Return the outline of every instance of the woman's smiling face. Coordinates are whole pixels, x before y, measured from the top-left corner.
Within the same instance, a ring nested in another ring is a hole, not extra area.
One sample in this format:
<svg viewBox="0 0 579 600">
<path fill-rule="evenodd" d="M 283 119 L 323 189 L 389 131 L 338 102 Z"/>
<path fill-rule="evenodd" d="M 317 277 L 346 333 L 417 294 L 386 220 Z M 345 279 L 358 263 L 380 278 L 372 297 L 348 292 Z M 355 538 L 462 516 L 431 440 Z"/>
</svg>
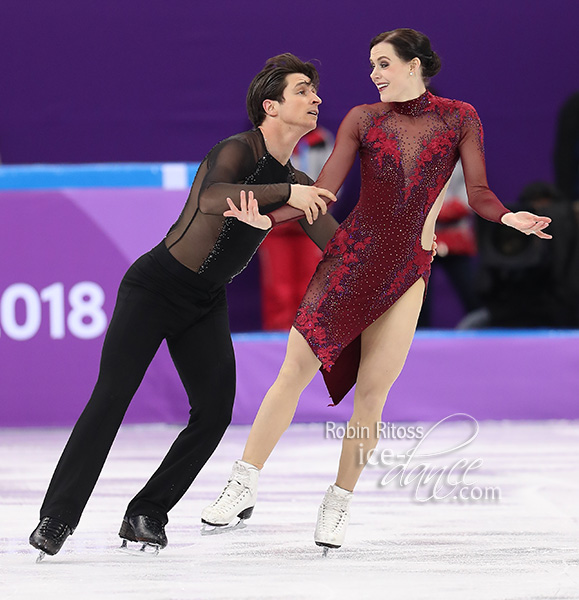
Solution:
<svg viewBox="0 0 579 600">
<path fill-rule="evenodd" d="M 422 79 L 419 60 L 415 58 L 408 62 L 401 59 L 397 54 L 394 47 L 389 42 L 381 42 L 373 47 L 370 53 L 371 79 L 378 88 L 381 102 L 400 102 L 415 98 L 422 93 L 421 88 L 425 87 Z"/>
</svg>

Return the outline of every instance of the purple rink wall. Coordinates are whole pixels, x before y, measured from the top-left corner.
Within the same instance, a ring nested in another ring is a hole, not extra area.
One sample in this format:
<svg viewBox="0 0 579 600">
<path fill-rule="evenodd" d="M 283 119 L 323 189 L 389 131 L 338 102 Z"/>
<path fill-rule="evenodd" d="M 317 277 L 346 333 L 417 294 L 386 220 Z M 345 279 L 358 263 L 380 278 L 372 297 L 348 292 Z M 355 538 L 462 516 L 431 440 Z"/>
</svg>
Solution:
<svg viewBox="0 0 579 600">
<path fill-rule="evenodd" d="M 415 0 L 411 2 L 304 0 L 271 4 L 268 0 L 195 2 L 190 0 L 100 0 L 96 2 L 0 0 L 0 154 L 3 164 L 171 161 L 199 161 L 217 141 L 249 127 L 244 104 L 247 86 L 269 56 L 290 51 L 307 60 L 315 60 L 321 74 L 321 125 L 335 132 L 347 112 L 355 105 L 379 101 L 377 92 L 369 77 L 369 39 L 386 30 L 407 26 L 425 32 L 442 58 L 442 71 L 431 81 L 439 94 L 474 104 L 484 124 L 489 183 L 504 203 L 512 202 L 530 180 L 553 180 L 552 158 L 557 112 L 577 87 L 579 1 L 567 0 L 488 0 L 481 2 L 458 0 Z"/>
<path fill-rule="evenodd" d="M 104 333 L 111 315 L 118 285 L 126 269 L 136 258 L 158 243 L 179 213 L 187 191 L 157 187 L 99 189 L 5 190 L 0 193 L 2 212 L 0 226 L 0 427 L 72 426 L 87 401 L 95 381 Z M 579 332 L 496 332 L 418 332 L 404 370 L 391 392 L 383 417 L 384 421 L 438 420 L 456 412 L 466 412 L 478 419 L 579 419 Z M 282 334 L 236 334 L 235 339 L 238 389 L 233 423 L 250 424 L 283 359 L 286 336 Z M 188 402 L 164 344 L 149 370 L 127 413 L 125 423 L 185 423 L 188 417 Z M 351 413 L 352 393 L 339 407 L 331 407 L 320 374 L 303 394 L 295 419 L 300 422 L 346 421 Z"/>
</svg>

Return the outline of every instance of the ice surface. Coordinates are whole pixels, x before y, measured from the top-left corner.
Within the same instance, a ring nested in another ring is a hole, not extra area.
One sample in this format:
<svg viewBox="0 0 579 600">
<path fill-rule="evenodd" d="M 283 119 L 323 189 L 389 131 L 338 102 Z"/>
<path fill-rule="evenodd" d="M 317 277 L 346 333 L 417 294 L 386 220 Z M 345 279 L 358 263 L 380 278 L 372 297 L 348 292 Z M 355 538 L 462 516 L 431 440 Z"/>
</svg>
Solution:
<svg viewBox="0 0 579 600">
<path fill-rule="evenodd" d="M 171 514 L 167 530 L 170 545 L 157 556 L 134 557 L 120 553 L 117 533 L 127 502 L 154 470 L 179 430 L 170 426 L 123 427 L 79 526 L 58 555 L 35 564 L 37 552 L 28 545 L 27 538 L 37 522 L 39 505 L 69 431 L 62 430 L 0 430 L 0 599 L 104 598 L 127 599 L 274 599 L 278 600 L 363 598 L 424 599 L 518 599 L 525 600 L 579 598 L 579 422 L 482 422 L 475 441 L 452 453 L 416 461 L 450 467 L 460 459 L 484 461 L 469 477 L 480 491 L 490 487 L 500 490 L 501 500 L 456 501 L 452 499 L 418 502 L 413 486 L 402 487 L 398 480 L 384 487 L 377 484 L 391 467 L 367 467 L 357 488 L 352 507 L 352 517 L 345 546 L 323 559 L 312 538 L 317 508 L 327 486 L 333 482 L 341 442 L 325 437 L 323 424 L 291 426 L 261 475 L 258 504 L 247 528 L 223 535 L 201 536 L 199 515 L 203 507 L 215 498 L 227 480 L 233 460 L 239 457 L 249 428 L 233 426 L 196 482 Z M 423 451 L 455 447 L 468 429 L 463 424 L 441 428 Z M 416 440 L 390 439 L 381 441 L 379 447 L 401 455 L 416 445 Z"/>
</svg>

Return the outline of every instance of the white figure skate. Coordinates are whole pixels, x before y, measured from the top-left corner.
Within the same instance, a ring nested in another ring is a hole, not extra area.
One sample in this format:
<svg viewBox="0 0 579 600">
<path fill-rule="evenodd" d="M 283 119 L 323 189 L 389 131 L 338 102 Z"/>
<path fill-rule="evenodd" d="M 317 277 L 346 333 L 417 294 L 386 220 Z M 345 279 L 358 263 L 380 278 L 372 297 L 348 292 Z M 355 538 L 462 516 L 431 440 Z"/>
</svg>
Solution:
<svg viewBox="0 0 579 600">
<path fill-rule="evenodd" d="M 203 524 L 201 535 L 207 535 L 221 533 L 246 527 L 245 520 L 251 517 L 257 497 L 257 485 L 259 474 L 259 470 L 251 464 L 239 460 L 234 463 L 231 475 L 226 486 L 220 496 L 210 505 L 202 511 L 201 519 Z"/>
<path fill-rule="evenodd" d="M 319 508 L 314 538 L 316 545 L 323 547 L 323 557 L 327 556 L 329 548 L 340 548 L 344 541 L 349 520 L 349 506 L 353 493 L 343 489 L 334 484 L 329 487 Z"/>
</svg>

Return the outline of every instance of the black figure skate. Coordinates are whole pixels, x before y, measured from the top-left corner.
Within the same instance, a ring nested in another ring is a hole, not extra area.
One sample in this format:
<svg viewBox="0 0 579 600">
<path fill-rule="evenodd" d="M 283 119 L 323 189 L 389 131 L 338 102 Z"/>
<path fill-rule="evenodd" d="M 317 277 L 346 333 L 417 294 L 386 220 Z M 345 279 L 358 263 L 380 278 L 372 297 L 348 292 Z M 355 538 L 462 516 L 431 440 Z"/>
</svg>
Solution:
<svg viewBox="0 0 579 600">
<path fill-rule="evenodd" d="M 50 555 L 54 555 L 59 552 L 67 537 L 73 533 L 73 530 L 66 524 L 52 517 L 44 517 L 30 536 L 29 542 L 32 546 L 41 551 L 36 562 L 42 561 L 46 554 Z"/>
<path fill-rule="evenodd" d="M 151 517 L 144 515 L 124 517 L 124 518 L 118 535 L 123 539 L 121 550 L 133 554 L 127 544 L 128 541 L 142 544 L 137 554 L 144 553 L 157 555 L 159 551 L 167 546 L 168 542 L 163 523 Z"/>
</svg>

